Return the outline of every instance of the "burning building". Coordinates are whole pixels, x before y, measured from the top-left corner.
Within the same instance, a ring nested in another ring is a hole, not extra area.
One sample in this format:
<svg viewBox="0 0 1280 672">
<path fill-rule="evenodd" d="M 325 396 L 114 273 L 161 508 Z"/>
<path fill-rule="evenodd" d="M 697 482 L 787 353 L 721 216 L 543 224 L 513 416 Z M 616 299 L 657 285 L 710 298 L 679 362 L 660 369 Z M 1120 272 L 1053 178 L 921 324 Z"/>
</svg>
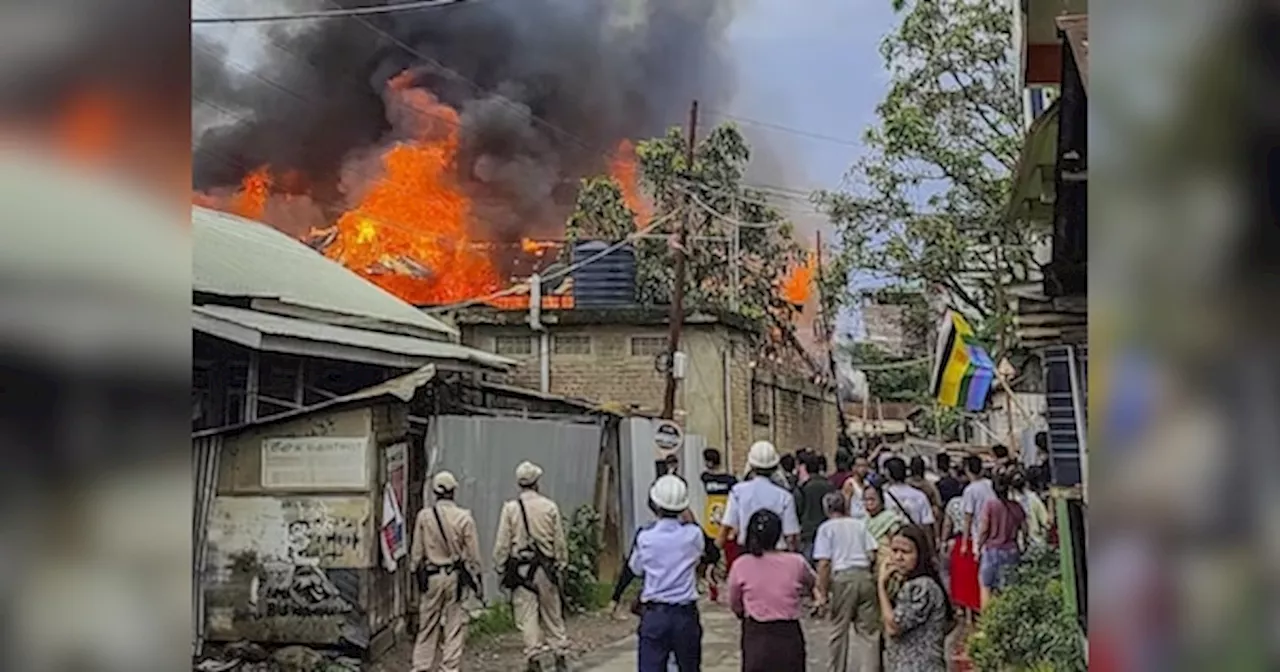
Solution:
<svg viewBox="0 0 1280 672">
<path fill-rule="evenodd" d="M 559 256 L 551 242 L 561 237 L 581 177 L 608 172 L 618 180 L 640 220 L 650 216 L 639 194 L 632 139 L 650 137 L 681 121 L 690 98 L 713 104 L 728 97 L 732 76 L 720 48 L 733 3 L 729 0 L 676 3 L 649 1 L 491 0 L 479 3 L 263 29 L 259 60 L 246 65 L 212 27 L 195 35 L 194 94 L 197 124 L 194 175 L 197 202 L 269 223 L 293 235 L 311 240 L 328 255 L 413 304 L 445 304 L 486 295 Z M 335 5 L 371 4 L 342 0 Z"/>
</svg>

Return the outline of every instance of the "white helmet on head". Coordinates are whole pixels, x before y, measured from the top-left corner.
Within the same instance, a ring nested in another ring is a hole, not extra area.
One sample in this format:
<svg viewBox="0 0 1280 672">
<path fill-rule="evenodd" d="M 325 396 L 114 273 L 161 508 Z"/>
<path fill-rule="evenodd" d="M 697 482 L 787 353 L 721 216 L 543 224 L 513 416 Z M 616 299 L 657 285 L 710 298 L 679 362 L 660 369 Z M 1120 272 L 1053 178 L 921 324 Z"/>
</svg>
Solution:
<svg viewBox="0 0 1280 672">
<path fill-rule="evenodd" d="M 747 461 L 749 465 L 754 468 L 765 469 L 771 469 L 775 467 L 779 464 L 780 459 L 776 449 L 772 443 L 763 440 L 753 443 L 749 450 Z"/>
<path fill-rule="evenodd" d="M 668 474 L 657 479 L 650 489 L 649 497 L 659 509 L 671 512 L 681 512 L 687 509 L 689 505 L 688 488 L 685 482 L 679 477 Z"/>
</svg>

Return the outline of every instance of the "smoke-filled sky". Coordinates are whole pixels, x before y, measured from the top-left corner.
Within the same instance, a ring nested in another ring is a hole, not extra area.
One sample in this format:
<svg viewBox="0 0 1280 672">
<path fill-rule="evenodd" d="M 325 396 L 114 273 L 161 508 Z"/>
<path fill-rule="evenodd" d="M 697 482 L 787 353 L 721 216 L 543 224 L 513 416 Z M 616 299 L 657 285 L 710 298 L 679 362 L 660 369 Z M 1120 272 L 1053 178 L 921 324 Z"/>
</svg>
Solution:
<svg viewBox="0 0 1280 672">
<path fill-rule="evenodd" d="M 887 0 L 684 0 L 475 0 L 462 6 L 385 16 L 377 29 L 395 37 L 398 44 L 358 20 L 277 24 L 267 29 L 252 25 L 196 27 L 194 124 L 223 124 L 213 134 L 197 138 L 196 180 L 198 189 L 234 182 L 245 169 L 264 162 L 311 172 L 311 192 L 342 206 L 337 181 L 325 182 L 351 150 L 385 141 L 388 128 L 379 91 L 381 81 L 423 61 L 404 46 L 438 59 L 483 86 L 524 104 L 594 147 L 584 147 L 485 92 L 425 66 L 418 81 L 461 112 L 463 147 L 459 160 L 492 206 L 478 210 L 505 236 L 535 220 L 560 216 L 548 204 L 569 199 L 578 173 L 597 170 L 606 150 L 622 136 L 646 137 L 683 120 L 690 98 L 700 99 L 704 126 L 725 120 L 721 113 L 855 141 L 870 122 L 888 81 L 876 47 L 894 20 Z M 756 150 L 750 178 L 757 183 L 796 189 L 836 187 L 859 148 L 748 123 L 739 123 Z M 316 0 L 263 3 L 246 0 L 196 0 L 194 16 L 309 10 L 334 5 Z M 804 224 L 816 225 L 820 218 L 803 216 L 806 207 L 791 202 L 786 210 Z M 265 122 L 234 125 L 255 113 Z M 375 4 L 370 0 L 342 0 L 348 5 Z"/>
</svg>

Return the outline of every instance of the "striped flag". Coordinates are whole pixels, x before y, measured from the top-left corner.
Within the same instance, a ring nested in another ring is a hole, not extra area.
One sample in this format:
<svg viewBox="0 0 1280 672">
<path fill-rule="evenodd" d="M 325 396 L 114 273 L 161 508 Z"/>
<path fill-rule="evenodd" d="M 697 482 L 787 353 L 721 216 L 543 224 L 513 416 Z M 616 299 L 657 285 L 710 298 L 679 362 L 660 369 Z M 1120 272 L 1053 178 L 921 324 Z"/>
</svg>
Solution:
<svg viewBox="0 0 1280 672">
<path fill-rule="evenodd" d="M 937 346 L 932 381 L 932 393 L 941 405 L 949 407 L 963 406 L 967 411 L 978 411 L 984 408 L 996 377 L 996 367 L 989 355 L 978 343 L 972 328 L 960 314 L 953 310 L 948 310 L 941 325 Z"/>
</svg>

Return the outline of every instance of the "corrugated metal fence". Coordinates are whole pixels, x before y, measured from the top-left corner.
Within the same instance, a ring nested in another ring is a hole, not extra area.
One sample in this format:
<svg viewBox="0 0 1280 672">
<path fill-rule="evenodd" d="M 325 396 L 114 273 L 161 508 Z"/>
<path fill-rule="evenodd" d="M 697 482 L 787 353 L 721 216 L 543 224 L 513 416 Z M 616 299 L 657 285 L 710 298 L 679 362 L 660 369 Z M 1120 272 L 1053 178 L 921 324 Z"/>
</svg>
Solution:
<svg viewBox="0 0 1280 672">
<path fill-rule="evenodd" d="M 537 420 L 447 415 L 436 418 L 430 425 L 426 441 L 429 474 L 446 468 L 460 480 L 458 499 L 460 505 L 471 510 L 476 520 L 480 542 L 486 596 L 498 595 L 497 576 L 491 560 L 501 506 L 516 495 L 515 468 L 521 461 L 528 460 L 542 467 L 541 492 L 555 500 L 566 518 L 581 505 L 594 503 L 603 422 L 596 424 L 575 423 L 559 420 Z"/>
<path fill-rule="evenodd" d="M 202 647 L 205 630 L 204 605 L 204 592 L 201 584 L 206 559 L 209 513 L 215 494 L 218 466 L 222 445 L 222 436 L 210 436 L 192 439 L 193 454 L 192 460 L 194 493 L 193 520 L 192 613 L 194 655 L 199 655 Z"/>
</svg>

